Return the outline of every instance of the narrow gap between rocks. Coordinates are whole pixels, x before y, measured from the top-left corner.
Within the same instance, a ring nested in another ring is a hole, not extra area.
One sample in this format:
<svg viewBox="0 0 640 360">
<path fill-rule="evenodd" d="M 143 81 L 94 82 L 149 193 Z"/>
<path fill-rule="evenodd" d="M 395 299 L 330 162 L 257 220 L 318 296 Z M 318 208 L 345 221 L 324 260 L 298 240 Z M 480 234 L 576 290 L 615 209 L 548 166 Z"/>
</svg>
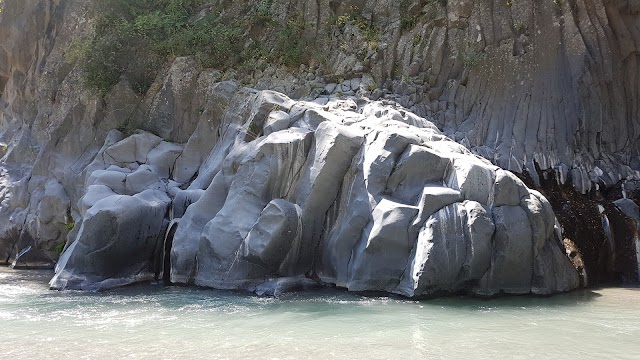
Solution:
<svg viewBox="0 0 640 360">
<path fill-rule="evenodd" d="M 171 225 L 171 226 L 165 238 L 164 244 L 163 259 L 163 264 L 162 271 L 163 277 L 162 277 L 164 285 L 171 285 L 171 252 L 173 244 L 174 237 L 177 230 L 178 223 Z"/>
</svg>

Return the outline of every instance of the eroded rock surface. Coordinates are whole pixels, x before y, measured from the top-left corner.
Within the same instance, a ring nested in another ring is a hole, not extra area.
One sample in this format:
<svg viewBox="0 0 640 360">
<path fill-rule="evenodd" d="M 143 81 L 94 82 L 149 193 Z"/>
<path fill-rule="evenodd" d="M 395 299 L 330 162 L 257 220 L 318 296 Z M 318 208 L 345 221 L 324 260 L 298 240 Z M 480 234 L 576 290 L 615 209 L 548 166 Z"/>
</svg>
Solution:
<svg viewBox="0 0 640 360">
<path fill-rule="evenodd" d="M 56 267 L 56 273 L 50 284 L 53 289 L 69 289 L 96 290 L 122 286 L 153 278 L 153 267 L 161 248 L 166 228 L 166 221 L 164 217 L 169 201 L 165 194 L 156 190 L 146 190 L 133 196 L 119 195 L 109 196 L 95 203 L 85 214 L 76 239 L 65 251 Z"/>
<path fill-rule="evenodd" d="M 293 126 L 253 139 L 240 129 L 235 135 L 235 143 L 199 199 L 184 212 L 174 236 L 171 257 L 171 278 L 172 282 L 226 289 L 264 290 L 262 283 L 271 278 L 304 276 L 354 291 L 382 291 L 415 297 L 462 292 L 484 295 L 537 293 L 546 294 L 570 290 L 578 286 L 578 275 L 561 248 L 554 228 L 555 218 L 549 205 L 540 194 L 527 188 L 517 177 L 472 154 L 423 120 L 421 128 L 410 124 L 416 116 L 390 103 L 344 100 L 297 102 L 289 115 Z M 255 98 L 255 108 L 261 108 L 282 95 L 264 94 Z M 250 121 L 243 126 L 256 128 Z M 272 129 L 268 121 L 261 126 Z"/>
<path fill-rule="evenodd" d="M 306 276 L 343 286 L 365 284 L 394 291 L 407 295 L 462 289 L 491 294 L 500 290 L 546 292 L 567 287 L 570 272 L 561 262 L 563 251 L 557 252 L 549 204 L 508 173 L 470 156 L 469 150 L 500 167 L 531 176 L 529 184 L 540 188 L 551 201 L 562 225 L 557 232 L 577 243 L 588 272 L 637 278 L 638 260 L 629 247 L 639 244 L 637 226 L 624 214 L 607 205 L 608 221 L 597 210 L 605 189 L 634 184 L 640 177 L 638 155 L 638 1 L 448 1 L 337 1 L 276 0 L 269 2 L 274 20 L 305 25 L 304 35 L 318 44 L 313 53 L 322 57 L 294 69 L 271 63 L 247 74 L 199 68 L 193 58 L 176 58 L 160 71 L 146 94 L 135 93 L 125 77 L 102 97 L 83 89 L 81 71 L 68 57 L 70 48 L 93 34 L 92 0 L 27 0 L 3 2 L 0 28 L 0 262 L 19 265 L 56 264 L 61 247 L 70 248 L 93 206 L 112 196 L 133 197 L 149 189 L 165 194 L 166 220 L 176 220 L 171 276 L 175 282 L 252 288 L 262 276 Z M 428 280 L 436 256 L 417 251 L 415 244 L 437 243 L 438 232 L 455 234 L 468 250 L 433 247 L 433 252 L 456 257 L 439 270 L 440 281 Z M 253 17 L 245 6 L 256 2 L 212 2 L 214 8 L 233 18 Z M 506 279 L 498 269 L 509 265 L 509 253 L 531 257 L 531 271 L 523 267 Z M 144 129 L 160 136 L 144 136 L 140 146 L 117 144 L 125 138 L 112 129 Z M 365 279 L 380 276 L 366 264 L 384 259 L 399 279 Z M 410 250 L 405 267 L 399 265 L 400 254 L 375 254 L 378 244 L 389 244 Z M 553 191 L 556 182 L 577 188 L 576 197 Z M 258 89 L 275 89 L 306 104 L 271 91 L 258 92 L 239 86 L 235 78 Z M 478 244 L 484 244 L 493 224 L 491 255 L 487 258 Z M 408 225 L 408 233 L 394 237 L 385 230 Z M 531 251 L 510 239 L 531 236 Z M 475 228 L 478 237 L 457 234 L 456 227 Z M 212 240 L 217 232 L 230 240 L 224 247 Z M 581 203 L 579 194 L 590 191 L 596 200 Z M 531 231 L 510 229 L 513 222 L 530 225 Z M 587 214 L 589 231 L 574 226 Z M 626 191 L 610 200 L 640 198 Z M 603 224 L 611 224 L 614 241 L 608 240 Z M 199 254 L 226 254 L 199 262 Z M 338 16 L 347 20 L 337 29 L 334 21 Z M 385 101 L 373 106 L 361 97 Z M 529 283 L 513 284 L 530 275 Z M 295 235 L 282 236 L 295 226 Z M 286 255 L 275 251 L 290 246 Z M 232 197 L 242 206 L 234 209 Z"/>
<path fill-rule="evenodd" d="M 516 176 L 497 167 L 444 136 L 434 125 L 392 103 L 330 99 L 296 102 L 274 91 L 246 91 L 236 94 L 237 116 L 226 117 L 222 124 L 228 129 L 206 156 L 190 156 L 189 151 L 200 151 L 201 133 L 197 130 L 184 146 L 170 143 L 143 131 L 126 138 L 114 130 L 91 164 L 84 171 L 86 194 L 79 200 L 80 220 L 76 236 L 71 239 L 58 264 L 51 286 L 58 289 L 103 289 L 149 279 L 163 271 L 172 282 L 224 289 L 240 289 L 275 295 L 287 289 L 309 288 L 313 283 L 330 284 L 353 291 L 382 291 L 416 298 L 462 292 L 490 296 L 500 294 L 548 294 L 576 289 L 579 276 L 561 249 L 553 212 L 543 196 L 527 188 Z M 273 127 L 273 118 L 290 120 L 278 130 Z M 172 223 L 167 239 L 169 247 L 163 242 L 170 219 Z M 193 179 L 184 183 L 176 181 L 177 176 Z M 179 174 L 190 168 L 194 175 Z M 202 159 L 190 163 L 177 159 Z"/>
<path fill-rule="evenodd" d="M 96 158 L 85 170 L 85 195 L 79 200 L 80 220 L 77 233 L 69 242 L 56 267 L 56 274 L 50 283 L 53 288 L 60 289 L 67 288 L 89 290 L 110 288 L 150 279 L 160 271 L 159 265 L 164 237 L 168 223 L 168 210 L 173 196 L 177 193 L 179 184 L 170 179 L 170 170 L 174 167 L 176 159 L 182 152 L 182 146 L 166 142 L 154 135 L 142 132 L 117 142 L 123 135 L 115 130 L 110 135 L 107 142 Z"/>
</svg>

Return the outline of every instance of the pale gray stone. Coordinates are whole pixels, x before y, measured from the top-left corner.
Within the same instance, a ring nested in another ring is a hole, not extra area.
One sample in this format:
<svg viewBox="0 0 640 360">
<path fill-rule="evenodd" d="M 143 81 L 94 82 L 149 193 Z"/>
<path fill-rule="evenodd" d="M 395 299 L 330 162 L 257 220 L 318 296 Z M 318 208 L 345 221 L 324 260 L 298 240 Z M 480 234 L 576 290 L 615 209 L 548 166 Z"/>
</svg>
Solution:
<svg viewBox="0 0 640 360">
<path fill-rule="evenodd" d="M 256 262 L 267 267 L 272 271 L 276 270 L 284 259 L 294 241 L 302 233 L 301 213 L 301 209 L 296 205 L 281 199 L 277 199 L 271 201 L 265 208 L 252 228 L 245 239 L 243 255 L 249 262 Z"/>
<path fill-rule="evenodd" d="M 390 292 L 397 287 L 409 259 L 409 256 L 415 240 L 410 238 L 407 230 L 413 218 L 417 215 L 418 209 L 414 206 L 395 202 L 391 199 L 383 198 L 372 212 L 372 219 L 365 229 L 354 251 L 349 270 L 349 280 L 345 286 L 351 291 L 385 291 Z"/>
<path fill-rule="evenodd" d="M 86 212 L 83 218 L 82 226 L 75 241 L 67 248 L 56 267 L 56 274 L 50 283 L 51 287 L 57 289 L 100 290 L 125 285 L 153 277 L 153 261 L 155 253 L 160 249 L 166 226 L 164 215 L 169 204 L 169 199 L 163 192 L 148 190 L 134 196 L 114 195 L 100 200 Z"/>
<path fill-rule="evenodd" d="M 614 203 L 624 214 L 633 219 L 640 220 L 640 209 L 636 203 L 633 200 L 625 198 L 626 199 L 620 199 L 615 201 Z"/>
<path fill-rule="evenodd" d="M 480 281 L 476 291 L 482 295 L 495 295 L 500 293 L 517 294 L 526 294 L 531 292 L 531 288 L 533 261 L 533 243 L 532 230 L 526 213 L 520 206 L 501 206 L 492 209 L 494 223 L 496 227 L 493 242 L 494 247 L 490 269 Z"/>
</svg>

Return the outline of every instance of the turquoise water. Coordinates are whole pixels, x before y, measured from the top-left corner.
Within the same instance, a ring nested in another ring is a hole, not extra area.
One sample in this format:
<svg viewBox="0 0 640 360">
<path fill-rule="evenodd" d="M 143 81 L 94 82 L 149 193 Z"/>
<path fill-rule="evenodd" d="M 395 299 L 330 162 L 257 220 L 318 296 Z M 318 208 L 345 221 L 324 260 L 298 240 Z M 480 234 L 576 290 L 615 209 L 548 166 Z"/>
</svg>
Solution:
<svg viewBox="0 0 640 360">
<path fill-rule="evenodd" d="M 2 359 L 233 359 L 248 358 L 271 359 L 514 359 L 640 359 L 640 289 L 613 288 L 579 292 L 547 298 L 518 297 L 489 300 L 450 298 L 419 302 L 383 297 L 371 298 L 329 290 L 292 295 L 278 299 L 209 290 L 144 285 L 104 293 L 54 292 L 46 288 L 51 272 L 0 269 L 0 319 L 4 326 L 0 334 Z"/>
</svg>

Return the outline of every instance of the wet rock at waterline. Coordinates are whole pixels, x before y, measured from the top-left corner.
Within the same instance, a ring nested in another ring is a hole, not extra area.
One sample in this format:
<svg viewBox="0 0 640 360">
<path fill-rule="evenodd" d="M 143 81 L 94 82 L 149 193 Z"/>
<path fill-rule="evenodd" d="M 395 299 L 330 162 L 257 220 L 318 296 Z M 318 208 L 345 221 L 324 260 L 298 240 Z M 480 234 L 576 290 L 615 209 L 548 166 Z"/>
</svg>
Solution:
<svg viewBox="0 0 640 360">
<path fill-rule="evenodd" d="M 55 289 L 68 289 L 97 290 L 122 286 L 152 278 L 153 261 L 158 257 L 166 225 L 165 214 L 170 200 L 165 194 L 156 190 L 146 190 L 133 196 L 121 195 L 111 195 L 99 201 L 86 212 L 76 240 L 69 247 L 61 257 L 56 268 L 56 273 L 49 285 Z"/>
<path fill-rule="evenodd" d="M 556 235 L 554 214 L 544 196 L 527 188 L 517 177 L 470 153 L 466 148 L 442 135 L 431 123 L 391 103 L 330 99 L 297 103 L 276 92 L 244 92 L 239 110 L 243 116 L 227 117 L 226 131 L 207 155 L 188 154 L 201 148 L 190 144 L 202 136 L 196 132 L 183 148 L 144 132 L 105 146 L 86 172 L 86 193 L 81 201 L 82 223 L 78 233 L 61 258 L 52 287 L 94 289 L 120 285 L 150 277 L 161 260 L 163 232 L 171 216 L 181 218 L 174 221 L 165 255 L 171 282 L 222 289 L 242 289 L 270 295 L 291 288 L 309 288 L 308 282 L 277 279 L 310 279 L 355 291 L 380 291 L 416 297 L 462 292 L 490 296 L 500 294 L 548 294 L 576 289 L 579 280 Z M 184 167 L 194 173 L 180 175 L 193 181 L 177 182 L 174 176 L 178 159 L 206 159 Z M 173 198 L 173 211 L 167 211 Z"/>
<path fill-rule="evenodd" d="M 174 196 L 179 191 L 178 184 L 169 177 L 177 157 L 182 153 L 182 146 L 166 142 L 153 134 L 142 132 L 123 139 L 123 135 L 115 130 L 108 137 L 106 143 L 90 165 L 84 170 L 85 180 L 83 187 L 87 190 L 77 204 L 82 220 L 76 225 L 77 235 L 70 240 L 56 267 L 56 276 L 50 281 L 51 288 L 93 290 L 117 287 L 152 278 L 157 271 L 168 221 L 168 210 Z"/>
<path fill-rule="evenodd" d="M 257 61 L 228 64 L 214 68 L 202 67 L 203 56 L 169 57 L 136 46 L 132 53 L 112 53 L 124 73 L 107 71 L 113 78 L 98 93 L 87 84 L 87 68 L 77 44 L 105 44 L 93 26 L 107 13 L 93 8 L 104 1 L 70 0 L 0 1 L 0 158 L 0 263 L 21 266 L 54 266 L 62 250 L 76 241 L 86 210 L 108 195 L 132 195 L 150 187 L 165 192 L 170 200 L 168 219 L 187 217 L 190 229 L 173 227 L 178 239 L 189 232 L 200 238 L 204 228 L 228 202 L 224 195 L 231 192 L 228 175 L 217 176 L 230 152 L 242 158 L 244 143 L 291 128 L 315 128 L 331 114 L 332 99 L 347 96 L 396 102 L 433 123 L 449 137 L 498 166 L 518 174 L 529 187 L 539 189 L 550 202 L 558 219 L 560 236 L 574 244 L 568 251 L 590 285 L 622 281 L 637 281 L 640 252 L 637 221 L 628 205 L 619 209 L 612 203 L 623 198 L 640 203 L 639 127 L 637 77 L 640 36 L 636 35 L 637 6 L 628 1 L 516 1 L 511 8 L 488 1 L 364 1 L 352 2 L 287 0 L 274 2 L 236 1 L 193 9 L 191 23 L 211 14 L 242 36 L 238 38 L 239 58 Z M 348 283 L 351 252 L 372 220 L 368 194 L 378 194 L 373 174 L 361 174 L 350 165 L 338 193 L 355 188 L 341 208 L 317 201 L 320 211 L 309 211 L 300 196 L 283 199 L 301 210 L 299 236 L 313 244 L 302 248 L 298 239 L 274 274 L 300 274 L 308 263 L 313 262 L 311 277 L 333 279 L 344 287 Z M 477 198 L 472 187 L 432 186 L 420 193 L 422 180 L 437 181 L 450 163 L 421 150 L 421 145 L 412 145 L 396 163 L 397 172 L 385 179 L 390 201 L 419 208 L 405 241 L 420 243 L 421 225 L 442 209 L 466 199 L 485 205 L 483 190 Z M 146 159 L 136 159 L 135 164 L 92 164 L 104 144 L 108 148 L 124 138 L 110 130 L 121 129 L 129 135 L 137 128 L 149 131 L 168 141 L 162 147 L 185 143 L 168 174 L 160 168 L 150 169 Z M 472 183 L 494 182 L 507 190 L 493 194 L 493 206 L 523 206 L 509 178 L 495 172 L 495 179 L 471 168 Z M 200 242 L 175 243 L 181 254 L 174 256 L 174 268 L 193 269 Z M 315 99 L 321 112 L 270 92 L 256 93 L 239 85 L 280 91 L 293 99 Z M 296 47 L 282 47 L 280 32 L 287 23 L 304 32 L 291 38 Z M 303 53 L 300 64 L 284 66 L 278 52 Z M 348 207 L 339 224 L 331 224 L 320 212 L 328 207 L 339 214 Z M 546 266 L 533 265 L 532 285 L 551 275 Z M 195 282 L 196 275 L 182 270 L 172 275 L 177 282 Z M 351 127 L 355 119 L 336 114 L 329 120 Z M 378 208 L 383 214 L 412 213 L 411 208 Z M 268 196 L 251 212 L 262 214 L 274 196 Z M 160 262 L 171 268 L 170 241 L 166 242 L 167 256 Z M 418 117 L 402 120 L 419 127 L 428 126 Z M 532 237 L 538 238 L 539 222 L 531 220 Z M 255 103 L 250 97 L 269 96 L 273 101 Z M 320 252 L 329 246 L 337 249 L 330 257 Z M 159 54 L 156 67 L 147 64 Z M 485 210 L 494 223 L 494 209 Z M 430 163 L 417 173 L 416 165 Z M 545 243 L 540 245 L 543 253 L 549 253 Z M 208 191 L 215 177 L 215 191 Z"/>
</svg>

